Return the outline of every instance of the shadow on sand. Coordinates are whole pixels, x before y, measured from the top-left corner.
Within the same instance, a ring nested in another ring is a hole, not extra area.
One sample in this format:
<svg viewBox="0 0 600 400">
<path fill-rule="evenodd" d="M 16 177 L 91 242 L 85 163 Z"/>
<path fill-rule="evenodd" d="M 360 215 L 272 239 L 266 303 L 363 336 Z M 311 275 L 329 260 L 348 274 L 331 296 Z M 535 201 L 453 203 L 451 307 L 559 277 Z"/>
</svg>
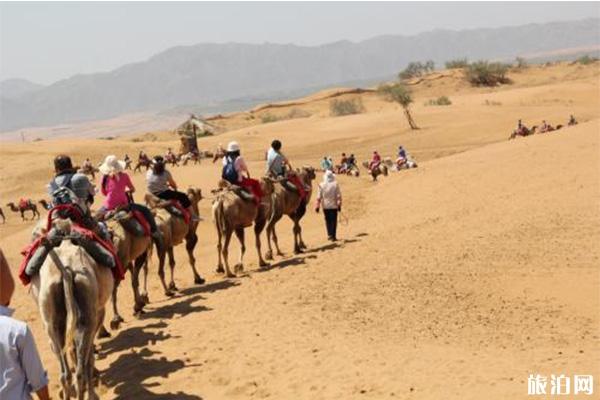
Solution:
<svg viewBox="0 0 600 400">
<path fill-rule="evenodd" d="M 198 364 L 190 364 L 186 365 L 183 360 L 169 360 L 164 357 L 156 358 L 152 358 L 159 353 L 146 348 L 139 351 L 134 351 L 120 355 L 118 359 L 112 363 L 106 372 L 102 376 L 103 383 L 110 387 L 114 388 L 115 395 L 115 399 L 150 399 L 173 400 L 177 399 L 186 400 L 202 400 L 201 396 L 186 393 L 179 391 L 172 393 L 153 393 L 148 388 L 156 385 L 150 383 L 144 384 L 145 380 L 157 377 L 168 378 L 169 375 L 184 368 L 188 368 L 198 366 Z M 160 385 L 164 387 L 169 387 L 166 385 Z"/>
</svg>

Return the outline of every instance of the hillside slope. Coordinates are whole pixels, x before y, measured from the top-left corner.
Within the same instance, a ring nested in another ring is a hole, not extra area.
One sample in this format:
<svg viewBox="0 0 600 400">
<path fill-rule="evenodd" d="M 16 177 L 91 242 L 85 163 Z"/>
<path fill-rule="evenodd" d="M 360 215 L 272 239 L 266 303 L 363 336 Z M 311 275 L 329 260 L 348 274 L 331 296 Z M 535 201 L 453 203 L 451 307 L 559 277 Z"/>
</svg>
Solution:
<svg viewBox="0 0 600 400">
<path fill-rule="evenodd" d="M 172 48 L 145 61 L 124 66 L 110 72 L 75 76 L 58 82 L 16 99 L 0 100 L 0 130 L 6 131 L 20 128 L 106 118 L 126 113 L 150 110 L 162 110 L 177 106 L 211 106 L 228 100 L 277 94 L 312 87 L 319 87 L 346 82 L 395 76 L 409 61 L 431 59 L 438 63 L 459 57 L 511 60 L 520 54 L 599 44 L 599 19 L 584 20 L 465 31 L 434 31 L 412 36 L 382 36 L 357 43 L 344 41 L 311 47 L 283 44 L 202 44 Z"/>
</svg>

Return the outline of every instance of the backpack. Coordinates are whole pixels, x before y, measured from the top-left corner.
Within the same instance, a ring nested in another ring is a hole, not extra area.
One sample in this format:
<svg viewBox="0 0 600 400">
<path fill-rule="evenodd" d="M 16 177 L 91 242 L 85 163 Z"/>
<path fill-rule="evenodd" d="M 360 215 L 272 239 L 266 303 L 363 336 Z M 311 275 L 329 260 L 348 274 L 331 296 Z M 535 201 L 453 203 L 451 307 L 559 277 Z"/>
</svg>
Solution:
<svg viewBox="0 0 600 400">
<path fill-rule="evenodd" d="M 85 199 L 80 199 L 71 188 L 71 180 L 75 174 L 69 174 L 65 182 L 59 185 L 56 181 L 56 178 L 53 182 L 58 188 L 51 193 L 53 206 L 64 205 L 70 204 L 75 206 L 81 214 L 86 214 L 85 210 L 86 208 Z M 60 218 L 67 219 L 74 219 L 72 213 L 68 210 L 62 210 L 57 213 Z"/>
<path fill-rule="evenodd" d="M 234 160 L 229 157 L 227 157 L 225 166 L 223 167 L 222 176 L 223 179 L 233 184 L 237 184 L 238 182 L 238 173 L 235 168 L 235 160 Z"/>
</svg>

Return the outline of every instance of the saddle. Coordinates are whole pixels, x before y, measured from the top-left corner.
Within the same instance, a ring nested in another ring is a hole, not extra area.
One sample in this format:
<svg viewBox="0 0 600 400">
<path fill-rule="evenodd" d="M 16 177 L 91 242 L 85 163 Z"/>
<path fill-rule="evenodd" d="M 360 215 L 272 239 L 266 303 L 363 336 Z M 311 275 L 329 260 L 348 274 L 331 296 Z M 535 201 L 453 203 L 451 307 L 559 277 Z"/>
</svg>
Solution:
<svg viewBox="0 0 600 400">
<path fill-rule="evenodd" d="M 231 184 L 231 183 L 223 179 L 219 182 L 218 189 L 213 191 L 213 194 L 220 193 L 229 192 L 233 193 L 237 196 L 244 201 L 256 203 L 257 201 L 254 195 L 246 189 L 238 185 Z"/>
<path fill-rule="evenodd" d="M 95 232 L 89 229 L 73 223 L 69 225 L 56 226 L 52 227 L 52 209 L 48 217 L 48 222 L 46 232 L 36 239 L 22 250 L 21 253 L 24 257 L 19 269 L 19 277 L 24 286 L 29 284 L 32 276 L 38 273 L 47 256 L 52 249 L 59 246 L 64 240 L 68 240 L 81 247 L 99 264 L 111 268 L 115 280 L 119 281 L 123 279 L 125 274 L 125 270 L 119 259 L 112 243 L 103 239 Z"/>
<path fill-rule="evenodd" d="M 136 210 L 128 210 L 124 209 L 116 212 L 105 218 L 105 220 L 115 220 L 129 233 L 138 237 L 147 236 L 151 236 L 150 224 L 146 219 L 143 214 Z"/>
<path fill-rule="evenodd" d="M 31 200 L 23 198 L 22 197 L 19 201 L 19 208 L 24 209 L 30 206 L 31 204 Z"/>
<path fill-rule="evenodd" d="M 168 212 L 174 217 L 183 218 L 186 224 L 189 224 L 191 220 L 191 216 L 189 211 L 182 206 L 178 201 L 174 200 L 165 200 L 158 197 L 152 194 L 148 193 L 146 196 L 146 201 L 148 205 L 152 208 L 160 208 L 164 209 Z"/>
</svg>

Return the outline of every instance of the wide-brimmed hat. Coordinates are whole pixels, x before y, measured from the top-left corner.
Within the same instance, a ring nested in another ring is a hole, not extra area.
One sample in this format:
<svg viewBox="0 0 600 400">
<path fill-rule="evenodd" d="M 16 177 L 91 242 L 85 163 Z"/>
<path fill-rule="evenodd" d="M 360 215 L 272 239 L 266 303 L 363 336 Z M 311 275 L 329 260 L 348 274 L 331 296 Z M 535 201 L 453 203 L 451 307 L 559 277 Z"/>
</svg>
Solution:
<svg viewBox="0 0 600 400">
<path fill-rule="evenodd" d="M 120 172 L 124 170 L 126 165 L 124 161 L 119 160 L 115 155 L 110 155 L 105 158 L 104 162 L 100 165 L 99 170 L 102 174 L 107 175 L 115 174 Z"/>
<path fill-rule="evenodd" d="M 227 148 L 227 152 L 235 152 L 240 150 L 240 146 L 238 142 L 234 141 L 230 142 L 229 141 Z"/>
</svg>

